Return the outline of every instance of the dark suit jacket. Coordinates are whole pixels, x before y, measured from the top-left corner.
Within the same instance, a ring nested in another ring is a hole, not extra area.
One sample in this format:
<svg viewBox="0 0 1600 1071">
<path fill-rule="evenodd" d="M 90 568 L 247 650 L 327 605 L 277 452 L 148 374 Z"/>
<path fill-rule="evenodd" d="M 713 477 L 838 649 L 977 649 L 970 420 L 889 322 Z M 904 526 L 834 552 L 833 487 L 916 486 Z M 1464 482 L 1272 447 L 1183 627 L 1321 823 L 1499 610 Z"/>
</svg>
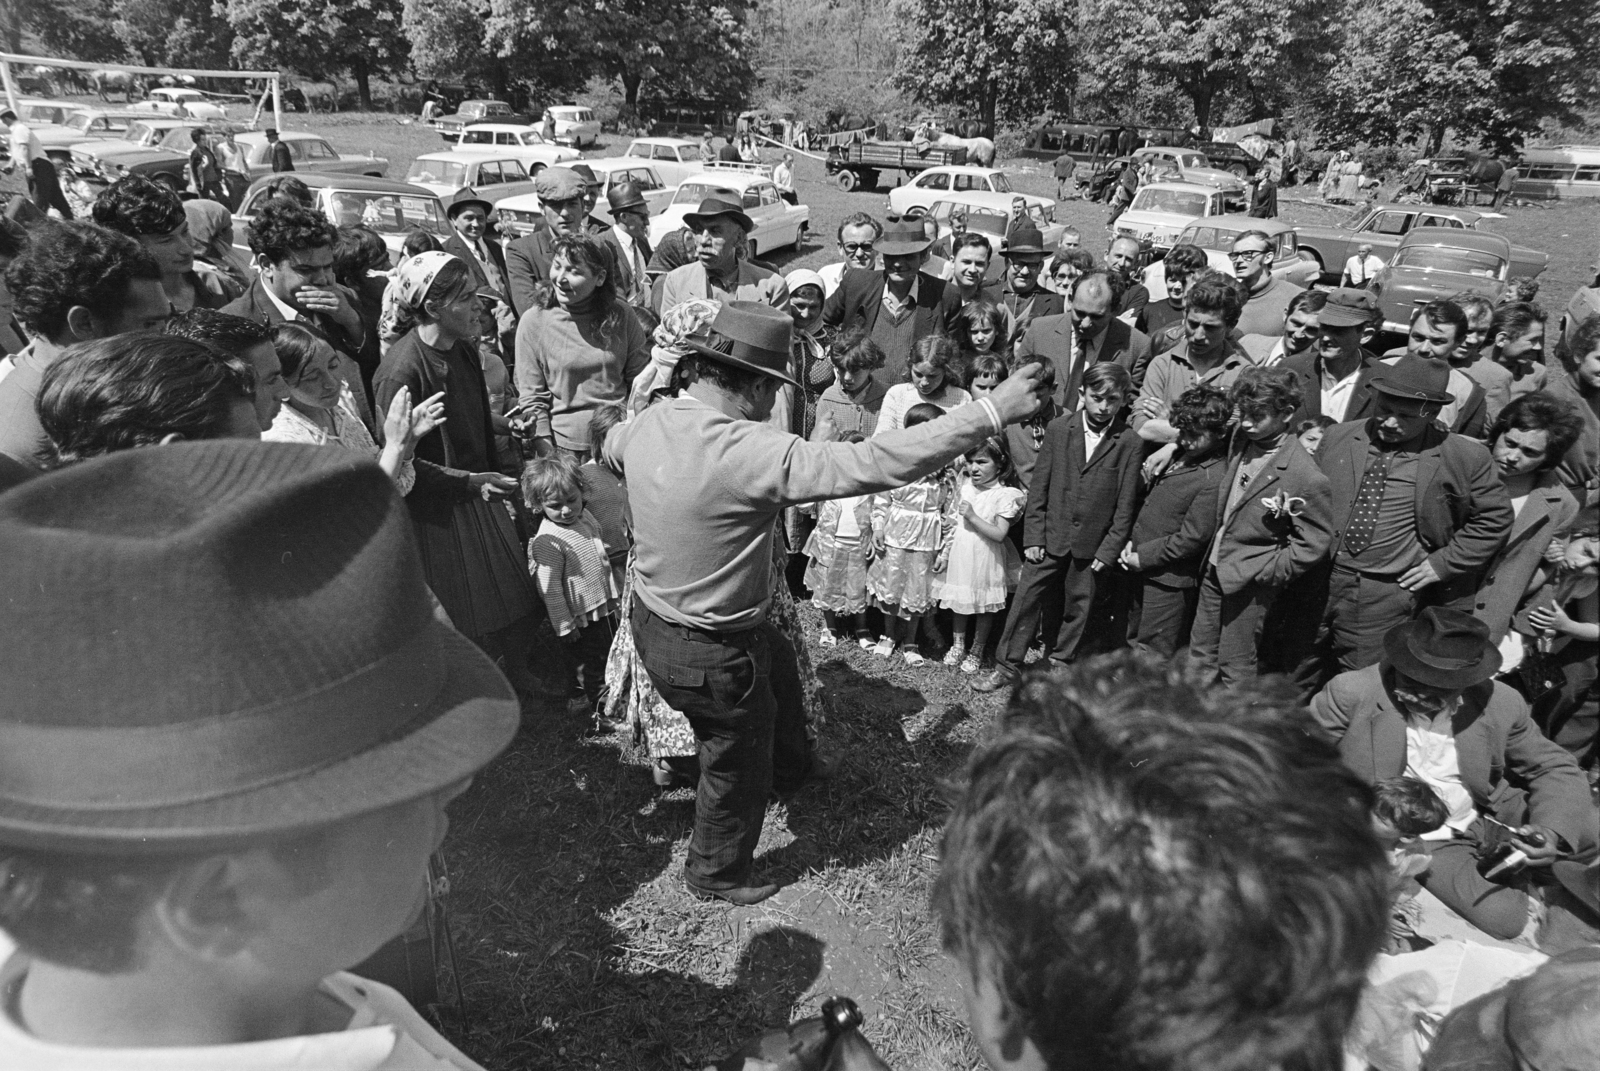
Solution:
<svg viewBox="0 0 1600 1071">
<path fill-rule="evenodd" d="M 285 318 L 269 297 L 265 294 L 261 280 L 258 276 L 243 295 L 220 310 L 225 313 L 242 317 L 269 326 L 284 322 Z M 327 335 L 332 344 L 352 360 L 356 360 L 361 355 L 363 339 L 376 327 L 363 323 L 362 334 L 353 336 L 329 317 L 317 313 L 304 318 Z M 361 303 L 357 296 L 347 289 L 336 284 L 329 285 L 341 292 L 346 300 L 360 315 Z"/>
<path fill-rule="evenodd" d="M 486 273 L 464 239 L 457 233 L 453 232 L 443 243 L 443 251 L 463 260 L 474 278 L 475 284 L 479 288 L 491 285 Z M 499 270 L 505 286 L 509 286 L 509 276 L 507 270 L 505 254 L 498 242 L 485 238 L 485 242 L 492 260 Z"/>
<path fill-rule="evenodd" d="M 504 258 L 512 306 L 519 319 L 528 308 L 538 303 L 537 287 L 548 282 L 550 265 L 553 258 L 554 235 L 546 228 L 541 228 L 525 236 L 515 240 L 505 247 Z"/>
<path fill-rule="evenodd" d="M 1516 515 L 1505 544 L 1492 560 L 1482 585 L 1476 594 L 1473 614 L 1488 625 L 1494 642 L 1499 643 L 1509 629 L 1513 617 L 1529 592 L 1530 584 L 1543 562 L 1543 554 L 1554 536 L 1567 530 L 1578 511 L 1578 504 L 1554 472 L 1547 472 Z"/>
<path fill-rule="evenodd" d="M 1113 567 L 1134 525 L 1143 442 L 1126 426 L 1125 410 L 1111 423 L 1092 457 L 1085 457 L 1086 442 L 1082 412 L 1066 413 L 1050 422 L 1038 453 L 1024 513 L 1024 547 L 1043 546 L 1054 557 L 1095 558 Z"/>
<path fill-rule="evenodd" d="M 1487 392 L 1483 386 L 1474 381 L 1465 402 L 1461 405 L 1449 430 L 1454 433 L 1481 440 L 1485 437 L 1488 425 L 1487 408 Z M 1360 390 L 1366 386 L 1379 367 L 1384 367 L 1380 360 L 1375 366 L 1364 369 L 1355 389 Z M 1346 420 L 1363 419 L 1372 414 L 1370 394 L 1367 406 L 1357 413 L 1352 406 L 1346 413 Z M 1403 355 L 1406 351 L 1403 347 L 1387 351 L 1384 357 L 1388 358 Z"/>
<path fill-rule="evenodd" d="M 1217 513 L 1217 487 L 1226 474 L 1228 458 L 1223 451 L 1215 451 L 1197 466 L 1168 467 L 1152 482 L 1142 502 L 1132 532 L 1131 541 L 1139 560 L 1141 577 L 1171 587 L 1196 587 L 1200 568 L 1215 532 Z"/>
<path fill-rule="evenodd" d="M 274 173 L 291 172 L 296 171 L 293 162 L 292 152 L 284 142 L 278 141 L 272 145 L 269 156 L 271 169 Z"/>
<path fill-rule="evenodd" d="M 1526 702 L 1508 685 L 1491 680 L 1467 687 L 1451 723 L 1461 779 L 1478 809 L 1514 826 L 1529 822 L 1554 830 L 1575 856 L 1593 856 L 1597 840 L 1597 818 L 1582 771 L 1568 751 L 1548 740 L 1531 720 Z M 1314 719 L 1336 739 L 1346 765 L 1369 784 L 1404 774 L 1407 758 L 1405 720 L 1390 695 L 1383 663 L 1337 675 L 1309 704 Z"/>
<path fill-rule="evenodd" d="M 1485 445 L 1431 424 L 1425 431 L 1418 452 L 1415 519 L 1417 535 L 1443 585 L 1439 591 L 1428 591 L 1429 601 L 1444 603 L 1466 596 L 1474 590 L 1483 569 L 1505 543 L 1513 521 L 1513 510 Z M 1329 429 L 1318 451 L 1318 464 L 1331 483 L 1335 548 L 1348 526 L 1365 467 L 1371 438 L 1368 420 L 1343 423 Z"/>
<path fill-rule="evenodd" d="M 1000 293 L 998 303 L 1010 314 L 1013 327 L 1010 341 L 1014 342 L 1024 334 L 1032 323 L 1047 316 L 1056 316 L 1065 313 L 1065 300 L 1062 295 L 1037 287 L 1027 298 L 1021 298 L 1011 290 L 1008 281 Z"/>
<path fill-rule="evenodd" d="M 844 273 L 839 286 L 825 301 L 822 321 L 830 327 L 841 328 L 861 325 L 870 333 L 874 328 L 882 306 L 884 276 L 882 272 L 852 267 Z M 962 307 L 958 288 L 924 274 L 918 281 L 917 304 L 913 314 L 913 337 L 916 341 L 931 334 L 951 334 Z M 891 354 L 882 377 L 889 386 L 906 380 L 911 356 Z"/>
<path fill-rule="evenodd" d="M 1050 359 L 1056 374 L 1055 402 L 1068 409 L 1078 408 L 1083 368 L 1072 369 L 1072 317 L 1064 313 L 1034 320 L 1013 351 L 1016 358 L 1037 357 Z M 1120 320 L 1112 319 L 1107 326 L 1096 361 L 1114 361 L 1127 369 L 1134 378 L 1136 393 L 1151 358 L 1149 338 Z"/>
<path fill-rule="evenodd" d="M 1312 350 L 1284 358 L 1280 367 L 1294 371 L 1298 377 L 1302 394 L 1302 404 L 1294 416 L 1297 421 L 1322 416 L 1320 392 L 1322 361 Z M 1371 367 L 1378 364 L 1378 357 L 1363 349 L 1356 383 L 1353 387 L 1344 417 L 1346 421 L 1361 419 L 1370 414 L 1371 394 L 1369 383 Z"/>
<path fill-rule="evenodd" d="M 613 264 L 618 276 L 617 290 L 621 293 L 629 293 L 633 285 L 633 270 L 614 231 L 608 227 L 603 235 L 598 236 L 598 240 L 606 248 L 612 259 Z M 646 272 L 654 252 L 646 239 L 636 242 L 646 265 Z M 648 289 L 648 279 L 646 285 Z"/>
<path fill-rule="evenodd" d="M 1332 540 L 1332 511 L 1329 481 L 1293 435 L 1289 435 L 1275 456 L 1255 475 L 1231 520 L 1227 516 L 1227 501 L 1243 457 L 1242 446 L 1232 450 L 1223 477 L 1216 490 L 1217 539 L 1221 541 L 1216 566 L 1222 592 L 1237 593 L 1252 583 L 1279 588 L 1303 574 L 1327 554 Z M 1295 515 L 1267 506 L 1267 500 L 1277 501 L 1279 495 L 1303 500 L 1303 504 L 1288 504 L 1299 513 Z"/>
</svg>

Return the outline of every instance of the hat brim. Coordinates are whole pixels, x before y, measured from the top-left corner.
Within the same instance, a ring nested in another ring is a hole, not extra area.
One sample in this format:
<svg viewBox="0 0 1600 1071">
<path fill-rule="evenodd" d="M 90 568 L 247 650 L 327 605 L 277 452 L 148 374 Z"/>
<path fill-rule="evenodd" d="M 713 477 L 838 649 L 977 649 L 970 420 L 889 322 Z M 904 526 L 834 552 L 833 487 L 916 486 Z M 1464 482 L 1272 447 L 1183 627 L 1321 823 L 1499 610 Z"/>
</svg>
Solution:
<svg viewBox="0 0 1600 1071">
<path fill-rule="evenodd" d="M 1042 258 L 1047 255 L 1047 251 L 1041 246 L 1023 246 L 1021 247 L 1009 248 L 1002 250 L 1002 257 L 1009 259 L 1018 256 L 1038 256 Z"/>
<path fill-rule="evenodd" d="M 1370 315 L 1359 315 L 1353 312 L 1345 313 L 1333 310 L 1333 306 L 1325 305 L 1318 318 L 1318 325 L 1332 327 L 1341 327 L 1364 326 L 1373 320 Z"/>
<path fill-rule="evenodd" d="M 1502 656 L 1494 645 L 1486 644 L 1482 655 L 1476 664 L 1462 668 L 1440 668 L 1423 662 L 1411 651 L 1407 640 L 1419 622 L 1411 621 L 1392 627 L 1384 637 L 1385 661 L 1409 678 L 1431 687 L 1459 690 L 1492 678 L 1501 666 Z"/>
<path fill-rule="evenodd" d="M 402 731 L 375 746 L 310 771 L 222 797 L 138 810 L 49 808 L 0 799 L 0 844 L 85 854 L 152 856 L 220 850 L 311 830 L 426 796 L 470 777 L 506 748 L 517 731 L 521 716 L 515 693 L 492 661 L 469 640 L 444 623 L 430 619 L 421 638 L 438 645 L 446 670 L 441 687 Z"/>
<path fill-rule="evenodd" d="M 795 387 L 799 387 L 798 382 L 788 375 L 720 351 L 714 348 L 692 339 L 686 339 L 684 344 L 695 352 L 731 366 L 776 378 Z"/>
<path fill-rule="evenodd" d="M 907 255 L 924 252 L 932 246 L 932 240 L 926 240 L 919 241 L 880 241 L 875 248 L 882 255 L 896 256 Z"/>
<path fill-rule="evenodd" d="M 686 225 L 695 228 L 704 227 L 709 221 L 721 218 L 731 218 L 737 220 L 744 230 L 748 233 L 754 230 L 754 224 L 751 218 L 742 211 L 730 209 L 721 212 L 705 213 L 696 212 L 688 213 L 683 217 Z"/>
<path fill-rule="evenodd" d="M 463 198 L 452 201 L 446 208 L 447 218 L 453 219 L 468 207 L 477 207 L 482 208 L 486 216 L 495 210 L 494 204 L 481 198 Z"/>
<path fill-rule="evenodd" d="M 1431 404 L 1443 405 L 1449 403 L 1454 397 L 1447 392 L 1440 392 L 1396 389 L 1388 387 L 1382 376 L 1375 376 L 1369 383 L 1369 389 L 1388 396 Z"/>
</svg>

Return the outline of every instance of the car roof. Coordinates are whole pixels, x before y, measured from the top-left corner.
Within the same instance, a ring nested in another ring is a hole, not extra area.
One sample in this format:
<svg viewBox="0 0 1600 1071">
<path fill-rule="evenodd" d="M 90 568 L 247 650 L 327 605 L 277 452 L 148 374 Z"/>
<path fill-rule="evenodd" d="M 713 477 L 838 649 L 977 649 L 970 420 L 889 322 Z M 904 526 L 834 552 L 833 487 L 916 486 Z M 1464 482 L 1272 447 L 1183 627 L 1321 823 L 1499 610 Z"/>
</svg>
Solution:
<svg viewBox="0 0 1600 1071">
<path fill-rule="evenodd" d="M 1202 193 L 1208 195 L 1218 192 L 1222 192 L 1219 187 L 1189 182 L 1157 182 L 1146 184 L 1139 189 L 1140 193 L 1152 189 L 1167 190 L 1190 193 Z"/>
<path fill-rule="evenodd" d="M 1410 246 L 1427 245 L 1474 249 L 1498 253 L 1509 257 L 1511 248 L 1509 239 L 1489 231 L 1447 227 L 1418 227 L 1410 231 L 1401 241 L 1398 252 Z"/>
<path fill-rule="evenodd" d="M 953 193 L 938 198 L 932 203 L 949 202 L 999 211 L 1009 212 L 1015 200 L 1026 198 L 1020 193 L 1015 192 L 1007 193 L 971 190 Z"/>
<path fill-rule="evenodd" d="M 1205 155 L 1204 150 L 1196 147 L 1188 147 L 1164 145 L 1148 145 L 1134 151 L 1135 156 L 1139 153 L 1150 152 L 1189 153 L 1194 153 L 1200 155 Z"/>
<path fill-rule="evenodd" d="M 496 132 L 539 132 L 539 125 L 527 123 L 516 123 L 489 121 L 468 123 L 463 130 L 478 130 Z"/>
<path fill-rule="evenodd" d="M 154 113 L 150 111 L 140 111 L 124 109 L 112 110 L 83 107 L 78 110 L 78 114 L 84 114 L 97 118 L 109 118 L 139 120 L 144 120 L 164 113 Z"/>
<path fill-rule="evenodd" d="M 584 110 L 588 110 L 586 106 L 578 105 L 556 105 L 547 109 L 553 114 L 560 112 L 574 112 Z"/>
<path fill-rule="evenodd" d="M 492 146 L 470 146 L 466 147 L 420 154 L 414 160 L 431 160 L 447 162 L 507 160 L 520 162 L 520 157 L 504 148 Z"/>
<path fill-rule="evenodd" d="M 502 101 L 492 98 L 474 98 L 461 101 L 461 106 L 472 104 L 486 105 L 491 104 L 503 104 L 509 107 L 509 102 Z"/>
<path fill-rule="evenodd" d="M 770 176 L 730 169 L 697 173 L 684 180 L 684 185 L 701 184 L 741 190 L 760 183 L 772 183 Z"/>
<path fill-rule="evenodd" d="M 535 193 L 525 193 L 503 198 L 495 202 L 495 210 L 508 209 L 513 211 L 534 210 L 539 210 L 543 205 Z"/>
<path fill-rule="evenodd" d="M 1005 173 L 999 168 L 964 164 L 962 165 L 940 165 L 925 169 L 924 174 L 931 172 L 954 174 L 976 174 L 989 175 L 997 173 Z"/>
<path fill-rule="evenodd" d="M 1258 230 L 1271 236 L 1294 230 L 1293 226 L 1280 220 L 1258 218 L 1241 213 L 1225 213 L 1216 216 L 1204 217 L 1185 228 L 1186 232 L 1191 227 L 1208 227 L 1240 233 L 1254 230 Z"/>
<path fill-rule="evenodd" d="M 312 190 L 331 188 L 356 192 L 395 193 L 434 198 L 434 194 L 425 188 L 398 180 L 350 174 L 298 171 L 291 174 Z M 283 175 L 267 175 L 255 181 L 247 191 L 246 197 L 275 179 L 281 179 Z"/>
<path fill-rule="evenodd" d="M 625 170 L 650 167 L 650 160 L 638 157 L 617 156 L 618 157 L 591 158 L 569 162 L 566 166 L 580 162 L 597 171 L 604 171 Z"/>
<path fill-rule="evenodd" d="M 630 144 L 653 145 L 661 145 L 674 147 L 689 146 L 698 146 L 698 142 L 694 140 L 668 137 L 653 137 L 641 137 L 632 139 Z"/>
<path fill-rule="evenodd" d="M 1476 222 L 1485 217 L 1484 213 L 1472 209 L 1449 206 L 1391 203 L 1378 203 L 1371 206 L 1372 211 L 1389 210 L 1445 216 L 1458 219 L 1464 222 Z"/>
<path fill-rule="evenodd" d="M 279 130 L 279 139 L 283 141 L 304 140 L 327 140 L 321 135 L 309 132 Z M 236 132 L 236 139 L 249 144 L 265 141 L 265 131 L 247 130 L 249 131 Z"/>
</svg>

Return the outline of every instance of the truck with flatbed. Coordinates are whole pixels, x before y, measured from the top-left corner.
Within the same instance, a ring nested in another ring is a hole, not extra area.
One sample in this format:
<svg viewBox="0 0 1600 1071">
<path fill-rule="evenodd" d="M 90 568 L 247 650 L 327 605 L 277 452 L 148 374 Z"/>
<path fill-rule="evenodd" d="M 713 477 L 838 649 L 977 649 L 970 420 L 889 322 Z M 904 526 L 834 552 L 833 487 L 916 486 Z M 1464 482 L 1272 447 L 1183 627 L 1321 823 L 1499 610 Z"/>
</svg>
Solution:
<svg viewBox="0 0 1600 1071">
<path fill-rule="evenodd" d="M 964 148 L 943 148 L 927 143 L 863 141 L 854 141 L 846 145 L 829 147 L 825 163 L 826 172 L 834 177 L 838 186 L 846 191 L 875 189 L 883 171 L 900 171 L 910 176 L 936 166 L 954 166 L 966 164 L 968 151 Z"/>
</svg>

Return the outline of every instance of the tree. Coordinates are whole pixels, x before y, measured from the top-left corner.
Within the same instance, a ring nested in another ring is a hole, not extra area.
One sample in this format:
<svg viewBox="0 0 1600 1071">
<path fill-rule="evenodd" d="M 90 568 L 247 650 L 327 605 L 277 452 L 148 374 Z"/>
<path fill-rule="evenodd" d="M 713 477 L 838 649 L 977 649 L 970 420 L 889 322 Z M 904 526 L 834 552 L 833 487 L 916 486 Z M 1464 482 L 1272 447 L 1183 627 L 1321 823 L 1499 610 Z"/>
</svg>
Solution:
<svg viewBox="0 0 1600 1071">
<path fill-rule="evenodd" d="M 144 65 L 209 68 L 226 68 L 229 63 L 234 33 L 227 20 L 217 13 L 212 0 L 112 0 L 113 19 L 112 28 L 129 53 Z"/>
<path fill-rule="evenodd" d="M 218 0 L 235 35 L 232 50 L 235 58 L 247 66 L 291 67 L 319 80 L 347 69 L 355 80 L 362 107 L 371 109 L 370 76 L 404 69 L 410 45 L 402 30 L 401 0 L 297 0 L 292 5 L 275 0 Z"/>
<path fill-rule="evenodd" d="M 986 132 L 993 135 L 998 121 L 1021 122 L 1047 110 L 1069 111 L 1078 47 L 1076 39 L 1077 6 L 1068 0 L 902 0 L 897 10 L 905 41 L 895 78 L 902 87 L 927 103 L 975 109 Z"/>
<path fill-rule="evenodd" d="M 0 39 L 4 39 L 7 51 L 22 52 L 25 43 L 44 54 L 89 61 L 112 61 L 124 58 L 124 46 L 112 29 L 113 18 L 111 0 L 0 0 Z"/>
<path fill-rule="evenodd" d="M 1220 118 L 1231 101 L 1250 101 L 1251 118 L 1264 118 L 1282 109 L 1286 93 L 1272 91 L 1276 84 L 1288 88 L 1315 79 L 1328 63 L 1332 6 L 1316 0 L 1083 0 L 1081 12 L 1083 72 L 1109 96 L 1136 97 L 1143 82 L 1169 85 L 1189 101 L 1195 123 L 1209 127 Z"/>
</svg>

